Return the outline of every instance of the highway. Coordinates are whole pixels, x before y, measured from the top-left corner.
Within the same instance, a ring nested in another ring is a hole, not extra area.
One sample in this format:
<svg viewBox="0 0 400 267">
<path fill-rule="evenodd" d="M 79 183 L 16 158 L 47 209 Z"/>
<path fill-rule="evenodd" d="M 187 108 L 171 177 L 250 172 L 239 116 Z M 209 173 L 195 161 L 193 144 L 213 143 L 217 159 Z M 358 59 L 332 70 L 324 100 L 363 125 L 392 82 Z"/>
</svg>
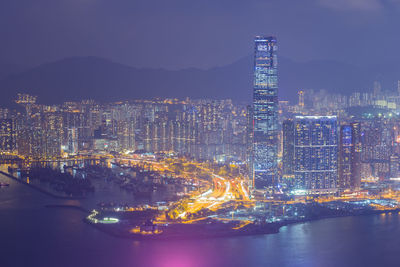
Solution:
<svg viewBox="0 0 400 267">
<path fill-rule="evenodd" d="M 190 162 L 186 162 L 186 164 L 192 164 L 205 173 L 207 173 L 211 179 L 211 181 L 205 181 L 196 176 L 195 172 L 182 171 L 179 175 L 181 177 L 198 180 L 199 184 L 209 184 L 208 186 L 204 186 L 202 192 L 196 192 L 187 199 L 180 200 L 177 204 L 183 204 L 180 206 L 185 206 L 185 209 L 180 211 L 177 217 L 184 221 L 194 221 L 187 218 L 187 214 L 194 214 L 204 209 L 207 209 L 212 211 L 216 211 L 221 208 L 222 205 L 230 201 L 250 201 L 249 194 L 243 179 L 238 178 L 232 179 L 215 174 L 212 170 L 206 167 L 202 163 Z M 132 162 L 138 165 L 146 164 L 151 166 L 153 170 L 162 172 L 166 171 L 173 172 L 171 166 L 176 162 L 173 160 L 168 164 L 163 161 L 158 161 L 150 159 L 137 159 L 127 156 L 114 159 L 123 162 Z"/>
</svg>

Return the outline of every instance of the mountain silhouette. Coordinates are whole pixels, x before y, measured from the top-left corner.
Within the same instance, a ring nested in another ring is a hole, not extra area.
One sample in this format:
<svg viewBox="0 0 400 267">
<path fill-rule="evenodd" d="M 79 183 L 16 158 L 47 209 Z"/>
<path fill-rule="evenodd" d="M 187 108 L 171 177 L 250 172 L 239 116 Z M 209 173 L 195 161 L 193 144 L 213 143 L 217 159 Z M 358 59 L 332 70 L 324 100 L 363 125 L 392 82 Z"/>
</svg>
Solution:
<svg viewBox="0 0 400 267">
<path fill-rule="evenodd" d="M 228 65 L 204 70 L 193 68 L 178 70 L 173 70 L 142 68 L 137 68 L 118 63 L 100 57 L 75 57 L 67 58 L 35 67 L 0 78 L 0 89 L 2 93 L 0 105 L 9 105 L 19 92 L 37 95 L 39 103 L 52 104 L 57 104 L 67 101 L 78 101 L 84 99 L 93 99 L 100 102 L 108 102 L 132 99 L 161 97 L 180 98 L 212 98 L 223 99 L 230 98 L 237 101 L 250 102 L 252 97 L 252 80 L 253 58 L 248 56 Z M 355 91 L 365 92 L 371 89 L 374 80 L 381 80 L 384 89 L 394 89 L 400 76 L 400 63 L 370 67 L 360 67 L 340 62 L 326 60 L 322 61 L 296 62 L 281 56 L 279 63 L 279 99 L 296 101 L 298 90 L 311 89 L 317 90 L 324 89 L 332 93 L 339 93 L 348 94 Z"/>
</svg>

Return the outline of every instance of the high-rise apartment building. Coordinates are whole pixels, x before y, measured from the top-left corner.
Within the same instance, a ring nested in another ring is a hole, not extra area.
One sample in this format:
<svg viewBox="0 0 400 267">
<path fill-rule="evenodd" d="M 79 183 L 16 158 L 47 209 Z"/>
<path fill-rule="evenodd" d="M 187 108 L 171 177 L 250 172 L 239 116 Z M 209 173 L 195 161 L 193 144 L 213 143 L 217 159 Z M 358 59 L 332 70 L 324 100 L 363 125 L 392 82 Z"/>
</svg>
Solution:
<svg viewBox="0 0 400 267">
<path fill-rule="evenodd" d="M 350 188 L 350 186 L 352 175 L 352 162 L 353 144 L 353 140 L 352 127 L 349 125 L 343 125 L 340 127 L 339 142 L 339 181 L 338 186 L 343 189 Z"/>
<path fill-rule="evenodd" d="M 14 122 L 12 119 L 0 119 L 0 152 L 14 152 L 16 149 L 16 134 Z"/>
<path fill-rule="evenodd" d="M 294 122 L 294 163 L 295 161 L 294 171 L 297 188 L 306 190 L 310 193 L 327 193 L 334 192 L 337 186 L 337 180 L 338 162 L 337 158 L 338 154 L 337 116 L 296 116 Z"/>
<path fill-rule="evenodd" d="M 253 188 L 254 186 L 253 182 L 254 184 L 253 155 L 253 113 L 252 106 L 248 104 L 246 112 L 247 115 L 246 120 L 246 141 L 245 141 L 247 145 L 246 150 L 247 157 L 248 171 L 248 176 L 249 180 L 248 182 L 249 186 Z"/>
<path fill-rule="evenodd" d="M 361 128 L 359 122 L 346 125 L 342 125 L 340 128 L 339 141 L 339 174 L 338 187 L 344 189 L 348 189 L 350 188 L 355 189 L 360 187 L 361 179 Z"/>
<path fill-rule="evenodd" d="M 255 41 L 254 70 L 253 107 L 253 169 L 255 185 L 256 188 L 270 187 L 276 185 L 277 181 L 277 164 L 278 142 L 278 102 L 277 51 L 277 41 L 275 37 L 268 37 L 256 36 Z"/>
<path fill-rule="evenodd" d="M 288 119 L 283 122 L 282 129 L 283 143 L 282 164 L 282 174 L 285 175 L 289 175 L 293 174 L 294 168 L 294 122 L 292 119 Z"/>
<path fill-rule="evenodd" d="M 390 156 L 392 155 L 392 151 L 394 140 L 393 133 L 393 125 L 390 121 L 380 118 L 375 118 L 375 119 L 362 122 L 362 131 L 361 142 L 362 146 L 361 153 L 361 159 L 364 164 L 369 164 L 372 171 L 372 176 L 376 178 L 384 179 L 389 178 L 390 174 Z"/>
</svg>

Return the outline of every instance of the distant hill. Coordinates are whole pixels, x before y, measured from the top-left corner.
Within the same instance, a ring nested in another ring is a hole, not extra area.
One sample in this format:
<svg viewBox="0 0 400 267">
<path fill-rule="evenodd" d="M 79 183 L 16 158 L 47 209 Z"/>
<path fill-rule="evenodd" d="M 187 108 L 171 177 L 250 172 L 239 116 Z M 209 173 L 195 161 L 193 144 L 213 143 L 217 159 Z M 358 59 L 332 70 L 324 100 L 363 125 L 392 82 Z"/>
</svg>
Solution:
<svg viewBox="0 0 400 267">
<path fill-rule="evenodd" d="M 90 57 L 74 57 L 42 65 L 17 74 L 10 75 L 0 81 L 0 88 L 3 93 L 1 100 L 2 104 L 15 97 L 17 92 L 23 92 L 38 95 L 40 103 L 60 103 L 64 101 L 69 101 L 85 99 L 94 99 L 100 101 L 116 101 L 126 99 L 160 97 L 178 97 L 182 98 L 187 96 L 197 98 L 204 97 L 227 98 L 240 98 L 246 95 L 246 91 L 251 92 L 251 76 L 247 77 L 249 71 L 240 77 L 230 73 L 230 69 L 219 68 L 211 70 L 187 69 L 176 71 L 172 71 L 161 69 L 140 69 L 113 62 L 102 58 Z"/>
<path fill-rule="evenodd" d="M 27 69 L 27 67 L 18 65 L 16 64 L 7 62 L 0 60 L 0 79 L 2 79 L 12 74 L 19 73 Z"/>
<path fill-rule="evenodd" d="M 252 97 L 252 77 L 253 59 L 249 56 L 228 65 L 207 70 L 202 70 L 193 68 L 174 71 L 162 69 L 155 69 L 135 68 L 98 57 L 73 57 L 42 65 L 14 74 L 9 75 L 0 79 L 0 90 L 2 94 L 0 105 L 9 105 L 19 91 L 37 95 L 40 103 L 59 103 L 84 99 L 94 99 L 101 102 L 106 102 L 130 99 L 160 97 L 174 97 L 183 98 L 187 96 L 194 98 L 230 98 L 240 101 L 250 101 Z M 279 93 L 281 99 L 293 100 L 297 98 L 296 92 L 300 89 L 325 89 L 332 92 L 349 93 L 355 91 L 363 91 L 370 90 L 375 79 L 383 81 L 384 88 L 393 89 L 400 76 L 400 64 L 395 64 L 371 68 L 364 68 L 333 61 L 312 61 L 303 63 L 295 62 L 285 58 L 279 58 Z"/>
</svg>

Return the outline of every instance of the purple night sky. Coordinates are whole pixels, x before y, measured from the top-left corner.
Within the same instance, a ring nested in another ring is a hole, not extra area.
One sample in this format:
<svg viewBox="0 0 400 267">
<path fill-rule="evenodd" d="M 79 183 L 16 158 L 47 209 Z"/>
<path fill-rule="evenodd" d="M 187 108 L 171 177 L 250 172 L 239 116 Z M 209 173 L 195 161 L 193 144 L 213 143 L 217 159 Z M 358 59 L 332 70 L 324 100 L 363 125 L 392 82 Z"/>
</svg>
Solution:
<svg viewBox="0 0 400 267">
<path fill-rule="evenodd" d="M 177 0 L 57 0 L 2 0 L 0 4 L 0 61 L 27 66 L 32 66 L 72 56 L 99 56 L 133 66 L 175 69 L 190 67 L 207 68 L 231 63 L 251 53 L 253 36 L 259 34 L 273 34 L 278 36 L 281 55 L 294 60 L 331 59 L 356 64 L 376 62 L 382 63 L 399 60 L 400 54 L 396 52 L 400 44 L 398 26 L 400 22 L 400 0 L 249 0 L 245 1 L 231 0 L 205 0 L 199 1 Z"/>
</svg>

